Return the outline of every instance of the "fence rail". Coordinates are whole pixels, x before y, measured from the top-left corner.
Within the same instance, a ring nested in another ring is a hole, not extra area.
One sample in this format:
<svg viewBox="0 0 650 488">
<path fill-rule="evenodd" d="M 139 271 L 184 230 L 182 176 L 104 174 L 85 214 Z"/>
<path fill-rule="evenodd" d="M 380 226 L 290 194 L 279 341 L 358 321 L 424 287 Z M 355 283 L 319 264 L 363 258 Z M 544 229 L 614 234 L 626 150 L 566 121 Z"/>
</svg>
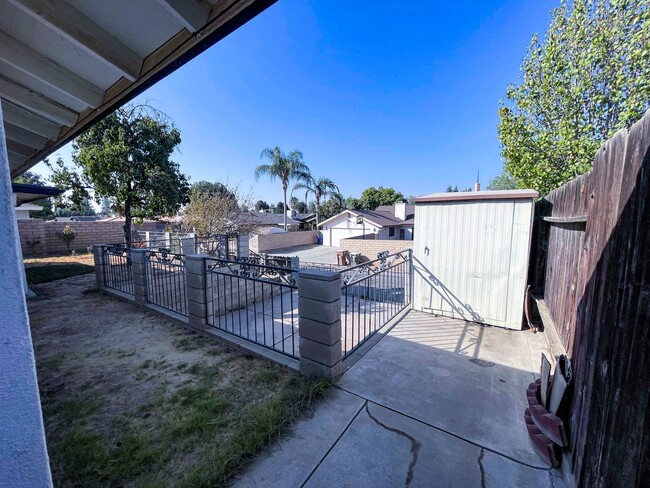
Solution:
<svg viewBox="0 0 650 488">
<path fill-rule="evenodd" d="M 104 286 L 130 295 L 134 295 L 134 290 L 131 267 L 131 253 L 130 249 L 117 245 L 115 246 L 105 246 L 102 250 L 103 274 Z"/>
<path fill-rule="evenodd" d="M 171 253 L 165 249 L 155 251 L 148 251 L 145 258 L 147 282 L 147 300 L 151 303 L 179 314 L 187 316 L 186 276 L 185 271 L 185 257 L 181 254 Z"/>
<path fill-rule="evenodd" d="M 208 260 L 207 272 L 208 276 L 208 325 L 289 356 L 299 358 L 297 291 L 294 275 L 295 271 L 290 268 L 259 264 L 255 258 L 241 258 L 237 261 L 227 260 Z"/>
<path fill-rule="evenodd" d="M 380 253 L 379 258 L 347 269 L 342 272 L 341 306 L 342 344 L 344 359 L 387 324 L 411 303 L 411 254 L 409 250 L 392 254 Z"/>
</svg>

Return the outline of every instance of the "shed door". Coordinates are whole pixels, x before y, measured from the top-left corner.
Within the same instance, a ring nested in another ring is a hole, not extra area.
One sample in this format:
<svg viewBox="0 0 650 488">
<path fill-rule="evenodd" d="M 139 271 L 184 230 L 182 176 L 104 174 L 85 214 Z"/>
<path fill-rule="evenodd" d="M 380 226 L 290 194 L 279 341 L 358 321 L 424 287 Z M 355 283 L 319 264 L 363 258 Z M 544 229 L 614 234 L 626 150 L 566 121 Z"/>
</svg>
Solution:
<svg viewBox="0 0 650 488">
<path fill-rule="evenodd" d="M 530 200 L 506 200 L 499 201 L 443 202 L 416 207 L 416 227 L 414 247 L 415 268 L 414 307 L 419 310 L 483 323 L 521 329 L 528 260 L 533 206 Z"/>
</svg>

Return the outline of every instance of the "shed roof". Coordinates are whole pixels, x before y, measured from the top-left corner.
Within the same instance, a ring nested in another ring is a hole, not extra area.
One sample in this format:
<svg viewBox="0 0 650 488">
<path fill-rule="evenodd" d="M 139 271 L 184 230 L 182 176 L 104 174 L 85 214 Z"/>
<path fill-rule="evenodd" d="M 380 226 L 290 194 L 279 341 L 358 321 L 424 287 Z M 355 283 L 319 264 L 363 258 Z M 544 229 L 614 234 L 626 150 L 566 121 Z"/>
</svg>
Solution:
<svg viewBox="0 0 650 488">
<path fill-rule="evenodd" d="M 540 196 L 536 190 L 529 189 L 523 190 L 505 190 L 491 191 L 465 192 L 454 192 L 434 193 L 414 198 L 413 202 L 417 204 L 422 203 L 442 202 L 451 201 L 469 201 L 492 200 L 532 199 Z"/>
</svg>

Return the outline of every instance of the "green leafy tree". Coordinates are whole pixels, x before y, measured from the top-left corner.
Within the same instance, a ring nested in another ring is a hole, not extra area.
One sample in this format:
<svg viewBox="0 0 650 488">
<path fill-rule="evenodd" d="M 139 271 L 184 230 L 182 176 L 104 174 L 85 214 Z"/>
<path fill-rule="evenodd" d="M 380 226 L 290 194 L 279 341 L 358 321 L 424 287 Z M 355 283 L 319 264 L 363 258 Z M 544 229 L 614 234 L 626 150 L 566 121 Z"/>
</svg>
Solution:
<svg viewBox="0 0 650 488">
<path fill-rule="evenodd" d="M 202 180 L 191 185 L 190 194 L 190 199 L 195 198 L 201 195 L 218 196 L 231 199 L 232 200 L 237 201 L 236 189 L 229 188 L 228 185 L 220 182 L 210 182 Z"/>
<path fill-rule="evenodd" d="M 285 207 L 284 202 L 280 201 L 276 204 L 275 209 L 275 213 L 276 213 L 280 214 L 285 213 L 286 216 Z M 285 221 L 286 223 L 286 218 Z"/>
<path fill-rule="evenodd" d="M 507 172 L 508 171 L 504 168 L 501 174 L 497 176 L 490 181 L 487 186 L 487 190 L 512 190 L 517 189 L 517 182 L 515 178 Z"/>
<path fill-rule="evenodd" d="M 104 216 L 108 216 L 112 215 L 112 207 L 113 205 L 110 198 L 106 197 L 101 198 L 101 215 Z"/>
<path fill-rule="evenodd" d="M 306 200 L 309 194 L 313 195 L 314 199 L 316 218 L 316 227 L 318 228 L 319 223 L 320 203 L 323 198 L 337 194 L 340 192 L 336 184 L 328 178 L 323 177 L 315 178 L 311 175 L 305 175 L 302 182 L 298 182 L 294 187 L 294 190 L 305 190 L 305 198 Z"/>
<path fill-rule="evenodd" d="M 643 115 L 650 106 L 650 11 L 647 0 L 563 0 L 560 6 L 553 11 L 550 26 L 542 42 L 535 34 L 521 68 L 522 78 L 518 84 L 509 86 L 499 111 L 500 121 L 498 128 L 506 170 L 524 187 L 531 187 L 544 194 L 590 169 L 593 157 L 599 146 L 621 128 L 628 127 Z"/>
<path fill-rule="evenodd" d="M 169 158 L 181 141 L 180 132 L 160 113 L 147 106 L 127 106 L 119 109 L 90 128 L 73 142 L 73 160 L 81 174 L 62 165 L 53 170 L 53 177 L 60 181 L 67 181 L 73 189 L 73 200 L 80 204 L 79 195 L 74 196 L 74 191 L 80 191 L 87 187 L 93 187 L 96 200 L 106 197 L 113 198 L 116 210 L 125 217 L 124 236 L 126 244 L 131 246 L 131 229 L 133 220 L 152 219 L 176 214 L 180 207 L 189 200 L 189 186 L 186 176 L 180 172 L 178 165 Z"/>
<path fill-rule="evenodd" d="M 459 192 L 458 187 L 456 186 L 452 188 L 452 187 L 450 184 L 446 189 L 445 191 L 449 193 L 452 192 Z"/>
<path fill-rule="evenodd" d="M 283 200 L 282 211 L 284 214 L 284 230 L 287 231 L 287 217 L 284 209 L 287 208 L 287 191 L 290 180 L 303 180 L 309 173 L 309 167 L 304 163 L 302 153 L 297 150 L 291 151 L 287 156 L 278 146 L 264 149 L 261 153 L 260 158 L 269 160 L 269 163 L 260 165 L 256 168 L 255 173 L 256 180 L 263 175 L 268 175 L 272 180 L 279 179 L 283 190 Z"/>
<path fill-rule="evenodd" d="M 31 203 L 42 207 L 42 210 L 35 212 L 31 212 L 31 216 L 35 218 L 46 219 L 50 219 L 54 217 L 53 207 L 51 198 L 44 198 L 31 202 Z M 28 171 L 13 179 L 13 183 L 31 184 L 41 186 L 45 186 L 45 182 L 41 176 L 32 172 Z"/>
<path fill-rule="evenodd" d="M 72 226 L 66 225 L 62 231 L 58 233 L 59 238 L 66 244 L 67 250 L 70 254 L 70 246 L 72 242 L 76 239 L 77 235 Z"/>
<path fill-rule="evenodd" d="M 344 207 L 351 210 L 355 210 L 362 209 L 361 201 L 359 199 L 352 197 L 350 197 L 346 199 Z"/>
<path fill-rule="evenodd" d="M 268 210 L 269 208 L 269 204 L 266 202 L 262 200 L 259 200 L 255 203 L 254 208 L 257 211 L 264 210 Z"/>
<path fill-rule="evenodd" d="M 393 188 L 385 188 L 381 186 L 378 188 L 370 187 L 363 191 L 359 200 L 362 209 L 370 210 L 374 210 L 381 205 L 392 205 L 399 201 L 404 200 L 403 194 L 394 190 Z"/>
</svg>

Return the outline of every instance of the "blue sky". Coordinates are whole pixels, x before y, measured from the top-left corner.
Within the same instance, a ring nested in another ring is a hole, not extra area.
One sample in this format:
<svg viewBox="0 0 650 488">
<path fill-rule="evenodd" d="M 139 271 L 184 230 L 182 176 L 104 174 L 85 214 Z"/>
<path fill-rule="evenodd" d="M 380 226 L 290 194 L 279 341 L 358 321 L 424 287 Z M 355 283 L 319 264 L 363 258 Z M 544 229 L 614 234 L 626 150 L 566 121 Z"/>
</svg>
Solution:
<svg viewBox="0 0 650 488">
<path fill-rule="evenodd" d="M 533 34 L 545 32 L 555 1 L 461 1 L 451 2 L 343 0 L 280 0 L 277 4 L 140 96 L 171 117 L 181 132 L 183 142 L 174 157 L 192 180 L 226 181 L 271 203 L 281 200 L 280 184 L 266 179 L 256 182 L 253 175 L 262 148 L 278 145 L 284 150 L 300 149 L 314 175 L 333 178 L 345 196 L 358 196 L 368 186 L 391 186 L 408 196 L 443 191 L 448 186 L 471 187 L 479 170 L 484 185 L 502 169 L 497 131 L 498 107 L 508 83 L 518 80 L 520 65 Z M 71 152 L 68 145 L 59 152 L 68 161 Z M 41 163 L 34 170 L 46 174 Z"/>
</svg>

